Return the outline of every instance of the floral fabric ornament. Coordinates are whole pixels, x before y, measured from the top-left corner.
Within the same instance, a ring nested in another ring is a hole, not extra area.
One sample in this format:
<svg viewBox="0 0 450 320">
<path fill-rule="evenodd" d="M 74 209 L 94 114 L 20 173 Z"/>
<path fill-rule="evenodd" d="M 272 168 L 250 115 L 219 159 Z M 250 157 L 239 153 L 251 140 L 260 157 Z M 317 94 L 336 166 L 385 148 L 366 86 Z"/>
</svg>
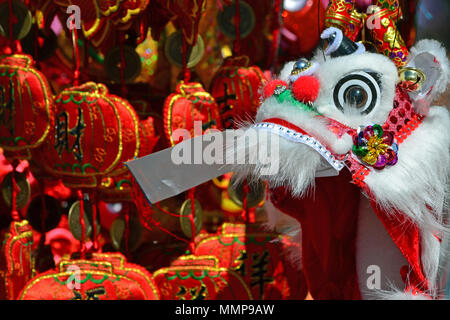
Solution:
<svg viewBox="0 0 450 320">
<path fill-rule="evenodd" d="M 33 67 L 33 60 L 30 56 L 21 54 L 7 55 L 0 58 L 0 147 L 4 149 L 5 156 L 9 159 L 31 159 L 30 150 L 39 147 L 48 136 L 54 121 L 54 108 L 52 96 L 48 83 L 44 75 Z"/>
<path fill-rule="evenodd" d="M 127 170 L 123 162 L 138 156 L 141 143 L 139 136 L 139 123 L 137 115 L 129 103 L 125 100 L 109 93 L 105 85 L 89 82 L 77 87 L 72 87 L 62 91 L 56 99 L 56 109 L 55 124 L 51 134 L 45 144 L 35 154 L 36 162 L 47 172 L 54 176 L 61 177 L 64 184 L 70 187 L 97 187 L 101 178 L 110 175 L 121 175 Z"/>
<path fill-rule="evenodd" d="M 28 281 L 35 275 L 34 264 L 34 260 L 32 256 L 32 251 L 33 239 L 32 228 L 26 220 L 21 221 L 13 221 L 10 225 L 9 229 L 2 240 L 0 255 L 0 299 L 15 300 Z"/>
<path fill-rule="evenodd" d="M 249 59 L 244 55 L 239 57 L 232 57 L 225 59 L 222 65 L 217 71 L 211 82 L 210 90 L 211 94 L 215 99 L 219 107 L 220 112 L 225 128 L 233 128 L 236 126 L 233 122 L 241 120 L 249 120 L 254 118 L 260 102 L 259 97 L 258 90 L 265 82 L 263 74 L 259 67 L 255 66 L 248 67 Z"/>
<path fill-rule="evenodd" d="M 132 173 L 125 167 L 125 171 L 118 174 L 109 174 L 101 180 L 99 187 L 97 189 L 102 200 L 115 202 L 124 201 L 132 201 L 131 193 L 132 185 Z M 151 153 L 159 139 L 155 132 L 153 117 L 149 117 L 145 120 L 139 120 L 139 136 L 140 144 L 138 157 L 142 157 Z"/>
<path fill-rule="evenodd" d="M 164 130 L 167 138 L 170 142 L 172 146 L 180 141 L 174 141 L 173 134 L 176 129 L 184 129 L 189 131 L 192 137 L 197 134 L 194 129 L 194 121 L 201 121 L 201 126 L 199 134 L 202 134 L 209 129 L 221 129 L 222 125 L 218 107 L 213 97 L 207 92 L 206 92 L 201 84 L 196 82 L 186 83 L 182 81 L 177 86 L 175 92 L 168 96 L 165 101 L 163 114 L 164 122 Z"/>
<path fill-rule="evenodd" d="M 208 255 L 218 257 L 219 266 L 238 273 L 243 279 L 251 291 L 254 299 L 305 299 L 307 292 L 306 284 L 302 272 L 290 262 L 291 258 L 287 253 L 301 250 L 298 244 L 294 243 L 289 237 L 263 231 L 255 225 L 226 223 L 221 226 L 216 234 L 196 239 L 195 256 L 201 256 Z"/>
<path fill-rule="evenodd" d="M 359 157 L 363 163 L 372 166 L 377 169 L 382 169 L 387 165 L 391 166 L 396 164 L 398 159 L 397 152 L 398 154 L 398 145 L 394 141 L 394 135 L 392 132 L 385 130 L 379 125 L 375 124 L 360 129 L 357 135 L 354 139 L 353 153 Z"/>
<path fill-rule="evenodd" d="M 92 258 L 87 260 L 80 260 L 63 258 L 55 269 L 45 272 L 30 280 L 19 296 L 19 300 L 159 300 L 159 295 L 158 290 L 154 282 L 150 273 L 142 267 L 127 262 L 124 256 L 118 253 L 105 254 L 93 253 Z"/>
<path fill-rule="evenodd" d="M 238 273 L 219 266 L 218 258 L 211 256 L 202 256 L 189 255 L 182 256 L 172 263 L 170 267 L 159 269 L 154 274 L 154 278 L 161 294 L 161 300 L 252 300 L 253 298 L 250 290 Z"/>
</svg>

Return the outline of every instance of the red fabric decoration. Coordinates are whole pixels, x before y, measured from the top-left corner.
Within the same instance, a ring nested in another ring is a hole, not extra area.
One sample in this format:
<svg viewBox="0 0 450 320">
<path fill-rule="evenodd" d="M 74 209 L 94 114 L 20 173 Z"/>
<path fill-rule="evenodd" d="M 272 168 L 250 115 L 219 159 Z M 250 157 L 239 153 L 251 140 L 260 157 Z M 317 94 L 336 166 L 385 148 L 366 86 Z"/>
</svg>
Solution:
<svg viewBox="0 0 450 320">
<path fill-rule="evenodd" d="M 318 97 L 320 86 L 318 79 L 313 76 L 301 76 L 293 83 L 292 88 L 292 93 L 295 98 L 299 101 L 306 103 L 315 101 Z"/>
<path fill-rule="evenodd" d="M 34 261 L 32 255 L 33 236 L 31 227 L 26 220 L 21 221 L 15 221 L 11 223 L 9 230 L 5 235 L 2 243 L 0 255 L 0 299 L 15 300 L 28 281 L 34 276 Z"/>
<path fill-rule="evenodd" d="M 173 146 L 180 141 L 174 141 L 173 132 L 177 129 L 187 129 L 190 133 L 190 138 L 200 134 L 209 129 L 216 129 L 220 130 L 222 127 L 218 107 L 213 97 L 203 89 L 202 84 L 193 82 L 189 83 L 180 82 L 177 86 L 176 91 L 167 97 L 165 101 L 163 114 L 164 120 L 164 130 L 167 138 Z M 201 127 L 194 131 L 194 121 L 201 121 Z"/>
<path fill-rule="evenodd" d="M 282 87 L 283 86 L 288 89 L 288 85 L 285 81 L 277 79 L 276 80 L 272 80 L 268 82 L 264 88 L 263 95 L 264 99 L 266 99 L 273 95 L 276 88 L 280 86 Z"/>
<path fill-rule="evenodd" d="M 342 171 L 339 176 L 316 179 L 316 186 L 314 195 L 307 196 L 301 199 L 292 197 L 283 187 L 271 190 L 271 200 L 276 207 L 295 218 L 301 223 L 302 231 L 302 265 L 309 291 L 314 299 L 361 299 L 357 278 L 355 252 L 355 243 L 357 227 L 357 212 L 359 204 L 360 189 L 349 183 L 350 175 L 347 171 Z"/>
<path fill-rule="evenodd" d="M 52 97 L 47 81 L 44 76 L 40 72 L 33 68 L 33 61 L 30 56 L 21 54 L 16 54 L 0 58 L 0 102 L 2 106 L 0 113 L 0 147 L 4 149 L 5 156 L 9 159 L 31 159 L 30 150 L 40 146 L 47 137 L 53 124 L 54 118 L 54 109 Z"/>
<path fill-rule="evenodd" d="M 99 187 L 98 188 L 100 198 L 105 201 L 117 202 L 122 201 L 131 201 L 132 177 L 131 172 L 125 168 L 124 172 L 118 175 L 114 174 L 109 175 L 103 178 Z M 155 129 L 153 126 L 153 118 L 150 117 L 145 120 L 139 121 L 139 141 L 140 141 L 138 157 L 142 157 L 151 153 L 153 149 L 158 141 L 159 137 L 155 136 Z"/>
<path fill-rule="evenodd" d="M 154 274 L 154 280 L 160 290 L 162 300 L 248 300 L 253 298 L 250 290 L 237 272 L 219 267 L 217 258 L 210 256 L 200 256 L 188 255 L 181 257 L 172 263 L 170 267 L 159 269 Z"/>
<path fill-rule="evenodd" d="M 271 233 L 265 232 L 258 228 L 243 224 L 231 224 L 225 223 L 216 234 L 196 240 L 195 256 L 201 256 L 210 255 L 218 258 L 219 266 L 237 272 L 243 279 L 251 291 L 254 299 L 305 299 L 307 292 L 306 285 L 303 274 L 290 261 L 287 252 L 294 250 L 301 251 L 300 247 L 292 242 L 289 237 Z"/>
<path fill-rule="evenodd" d="M 75 260 L 63 259 L 54 270 L 45 272 L 30 280 L 19 296 L 19 300 L 155 300 L 159 299 L 159 293 L 151 275 L 144 268 L 127 262 L 124 256 L 118 253 L 110 254 L 104 254 L 94 253 L 91 259 L 87 260 Z"/>
<path fill-rule="evenodd" d="M 110 94 L 104 85 L 89 82 L 77 87 L 73 87 L 62 91 L 55 101 L 57 105 L 56 110 L 55 125 L 48 140 L 34 155 L 37 163 L 49 173 L 54 176 L 61 177 L 64 184 L 70 187 L 96 187 L 99 182 L 98 178 L 108 175 L 118 175 L 124 173 L 127 169 L 123 166 L 123 162 L 138 156 L 140 147 L 138 116 L 126 100 Z"/>
<path fill-rule="evenodd" d="M 287 51 L 287 61 L 295 59 L 299 57 L 308 55 L 315 49 L 319 42 L 319 36 L 324 28 L 324 22 L 325 8 L 322 7 L 322 1 L 306 1 L 304 6 L 300 11 L 291 12 L 286 10 L 282 12 L 283 22 L 283 28 L 288 30 L 289 32 L 282 31 L 281 47 Z"/>
<path fill-rule="evenodd" d="M 244 55 L 239 57 L 232 57 L 225 59 L 221 67 L 218 69 L 211 82 L 210 89 L 211 95 L 216 99 L 225 128 L 229 128 L 236 127 L 233 121 L 246 120 L 250 120 L 254 118 L 260 103 L 258 91 L 265 81 L 263 74 L 259 67 L 255 66 L 248 67 L 249 59 Z"/>
</svg>

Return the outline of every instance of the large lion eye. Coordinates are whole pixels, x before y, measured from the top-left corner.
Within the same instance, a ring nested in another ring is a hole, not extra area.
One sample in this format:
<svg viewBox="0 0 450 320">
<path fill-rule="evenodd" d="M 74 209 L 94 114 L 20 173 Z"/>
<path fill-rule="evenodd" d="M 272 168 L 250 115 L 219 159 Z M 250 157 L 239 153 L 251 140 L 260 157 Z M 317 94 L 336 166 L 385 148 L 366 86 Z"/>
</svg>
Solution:
<svg viewBox="0 0 450 320">
<path fill-rule="evenodd" d="M 342 111 L 350 108 L 355 109 L 362 113 L 366 114 L 370 113 L 377 104 L 380 98 L 380 87 L 378 83 L 376 74 L 369 73 L 361 71 L 358 71 L 350 74 L 341 79 L 336 85 L 334 89 L 333 96 L 336 107 Z"/>
</svg>

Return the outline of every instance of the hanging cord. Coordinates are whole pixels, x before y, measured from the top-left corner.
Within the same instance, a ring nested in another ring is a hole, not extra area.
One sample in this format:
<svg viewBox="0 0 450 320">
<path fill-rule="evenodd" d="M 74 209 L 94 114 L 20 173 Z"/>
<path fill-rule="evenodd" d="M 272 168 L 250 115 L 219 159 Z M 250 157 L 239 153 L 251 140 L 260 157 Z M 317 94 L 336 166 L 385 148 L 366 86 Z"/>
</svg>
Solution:
<svg viewBox="0 0 450 320">
<path fill-rule="evenodd" d="M 235 56 L 239 56 L 240 54 L 240 41 L 241 43 L 240 34 L 240 22 L 241 18 L 240 15 L 240 11 L 239 0 L 235 0 L 235 39 L 233 47 L 233 53 Z"/>
<path fill-rule="evenodd" d="M 190 81 L 191 75 L 190 69 L 187 66 L 189 57 L 187 56 L 188 52 L 188 45 L 183 35 L 182 37 L 182 58 L 183 70 L 183 74 L 184 82 L 187 83 Z"/>
<path fill-rule="evenodd" d="M 269 66 L 273 73 L 275 72 L 275 69 L 277 65 L 279 45 L 280 41 L 280 32 L 282 24 L 282 20 L 281 11 L 282 4 L 281 0 L 276 0 L 274 6 L 274 15 L 276 18 L 276 23 L 274 27 L 274 30 L 272 34 L 272 45 L 268 61 Z"/>
<path fill-rule="evenodd" d="M 128 258 L 130 254 L 129 249 L 130 228 L 130 207 L 128 203 L 126 203 L 124 207 L 124 215 L 125 225 L 123 237 L 124 244 L 125 254 L 127 257 Z"/>
<path fill-rule="evenodd" d="M 73 77 L 73 85 L 75 86 L 79 86 L 80 68 L 79 50 L 78 41 L 78 35 L 77 30 L 73 24 L 72 27 L 72 33 L 73 53 L 73 62 L 74 66 Z"/>
<path fill-rule="evenodd" d="M 42 233 L 41 236 L 40 246 L 42 246 L 45 244 L 46 230 L 46 222 L 48 215 L 45 198 L 45 189 L 44 184 L 42 180 L 39 181 L 40 193 L 40 198 L 42 207 L 42 211 L 40 212 L 41 226 Z"/>
<path fill-rule="evenodd" d="M 12 173 L 12 179 L 11 177 L 12 183 L 12 189 L 11 210 L 11 214 L 13 221 L 21 221 L 19 213 L 17 209 L 17 195 L 20 190 L 16 183 L 15 175 L 17 171 L 16 170 L 19 163 L 18 159 L 14 160 L 12 164 L 13 168 Z"/>
<path fill-rule="evenodd" d="M 189 190 L 188 195 L 189 200 L 190 198 L 191 204 L 191 213 L 189 214 L 189 218 L 191 226 L 191 237 L 189 245 L 190 251 L 193 252 L 195 248 L 195 243 L 194 241 L 196 236 L 195 219 L 195 187 Z"/>
<path fill-rule="evenodd" d="M 81 190 L 77 190 L 77 197 L 79 201 L 80 205 L 80 211 L 79 222 L 81 226 L 81 230 L 80 251 L 80 257 L 81 259 L 85 259 L 86 253 L 85 241 L 86 233 L 86 228 L 84 218 L 84 199 L 83 194 Z"/>
<path fill-rule="evenodd" d="M 98 232 L 97 227 L 97 223 L 96 223 L 98 215 L 98 205 L 96 193 L 95 191 L 90 194 L 90 200 L 92 204 L 92 211 L 93 237 L 92 235 L 93 243 L 93 250 L 98 253 L 100 248 L 97 233 Z"/>
<path fill-rule="evenodd" d="M 121 94 L 124 98 L 127 94 L 127 89 L 125 83 L 125 77 L 126 61 L 124 52 L 125 34 L 126 33 L 120 32 L 119 34 L 119 38 L 120 58 L 120 74 Z"/>
</svg>

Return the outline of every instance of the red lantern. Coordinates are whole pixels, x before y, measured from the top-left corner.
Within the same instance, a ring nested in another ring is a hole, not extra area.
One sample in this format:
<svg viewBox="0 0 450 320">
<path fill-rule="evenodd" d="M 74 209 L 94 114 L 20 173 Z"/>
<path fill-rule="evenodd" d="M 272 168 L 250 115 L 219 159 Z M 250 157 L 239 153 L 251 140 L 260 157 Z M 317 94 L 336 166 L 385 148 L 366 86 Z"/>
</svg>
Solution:
<svg viewBox="0 0 450 320">
<path fill-rule="evenodd" d="M 54 116 L 52 95 L 45 77 L 40 72 L 33 68 L 33 61 L 31 57 L 27 55 L 17 54 L 0 58 L 0 147 L 4 149 L 6 158 L 11 159 L 17 158 L 22 159 L 30 159 L 30 150 L 39 147 L 48 136 L 54 120 Z"/>
<path fill-rule="evenodd" d="M 240 276 L 234 271 L 219 267 L 217 258 L 210 256 L 198 256 L 189 255 L 182 256 L 172 263 L 170 267 L 157 270 L 154 274 L 154 279 L 160 291 L 162 300 L 229 300 L 233 299 L 246 300 L 252 299 L 251 292 Z"/>
<path fill-rule="evenodd" d="M 33 236 L 31 227 L 26 220 L 21 221 L 15 221 L 11 223 L 9 230 L 5 235 L 1 248 L 0 265 L 0 299 L 15 300 L 28 281 L 34 276 L 34 262 L 32 255 Z"/>
<path fill-rule="evenodd" d="M 57 105 L 54 128 L 48 140 L 39 151 L 35 153 L 36 162 L 48 172 L 55 176 L 61 177 L 64 184 L 70 187 L 96 187 L 102 176 L 123 174 L 127 169 L 123 166 L 123 162 L 138 156 L 140 147 L 139 130 L 139 122 L 136 113 L 126 100 L 110 94 L 104 85 L 89 82 L 77 87 L 73 87 L 62 91 L 55 101 Z"/>
<path fill-rule="evenodd" d="M 258 67 L 254 66 L 248 67 L 248 57 L 244 56 L 232 57 L 225 59 L 222 65 L 217 71 L 211 82 L 210 90 L 211 94 L 217 102 L 219 109 L 225 128 L 231 128 L 235 126 L 233 121 L 240 120 L 249 120 L 254 118 L 260 103 L 258 90 L 264 84 L 265 80 L 262 72 Z"/>
<path fill-rule="evenodd" d="M 19 296 L 19 300 L 155 300 L 159 299 L 159 293 L 151 275 L 144 268 L 127 262 L 123 255 L 116 253 L 106 254 L 94 253 L 91 259 L 87 260 L 77 260 L 63 259 L 54 270 L 47 271 L 30 280 Z"/>
<path fill-rule="evenodd" d="M 249 287 L 255 299 L 305 299 L 307 292 L 306 283 L 302 272 L 292 264 L 291 259 L 287 253 L 294 249 L 300 251 L 300 247 L 287 236 L 264 232 L 250 225 L 225 223 L 216 234 L 197 241 L 195 252 L 196 256 L 211 255 L 217 257 L 219 262 L 219 266 L 238 273 Z"/>
<path fill-rule="evenodd" d="M 132 175 L 130 171 L 125 168 L 125 171 L 116 175 L 111 174 L 103 178 L 98 189 L 100 193 L 100 198 L 105 201 L 119 202 L 120 201 L 131 201 L 132 199 L 131 195 L 132 183 Z M 158 141 L 159 137 L 155 136 L 155 129 L 153 125 L 153 118 L 149 117 L 148 119 L 139 121 L 139 138 L 140 142 L 139 149 L 139 153 L 138 157 L 141 157 L 150 154 Z"/>
<path fill-rule="evenodd" d="M 172 146 L 179 142 L 174 140 L 173 133 L 176 129 L 185 129 L 189 131 L 192 138 L 196 133 L 194 130 L 194 121 L 200 121 L 202 127 L 200 131 L 205 131 L 209 129 L 222 129 L 218 107 L 213 97 L 203 89 L 202 84 L 193 82 L 189 83 L 180 82 L 177 86 L 176 91 L 167 97 L 164 104 L 164 131 Z"/>
</svg>

